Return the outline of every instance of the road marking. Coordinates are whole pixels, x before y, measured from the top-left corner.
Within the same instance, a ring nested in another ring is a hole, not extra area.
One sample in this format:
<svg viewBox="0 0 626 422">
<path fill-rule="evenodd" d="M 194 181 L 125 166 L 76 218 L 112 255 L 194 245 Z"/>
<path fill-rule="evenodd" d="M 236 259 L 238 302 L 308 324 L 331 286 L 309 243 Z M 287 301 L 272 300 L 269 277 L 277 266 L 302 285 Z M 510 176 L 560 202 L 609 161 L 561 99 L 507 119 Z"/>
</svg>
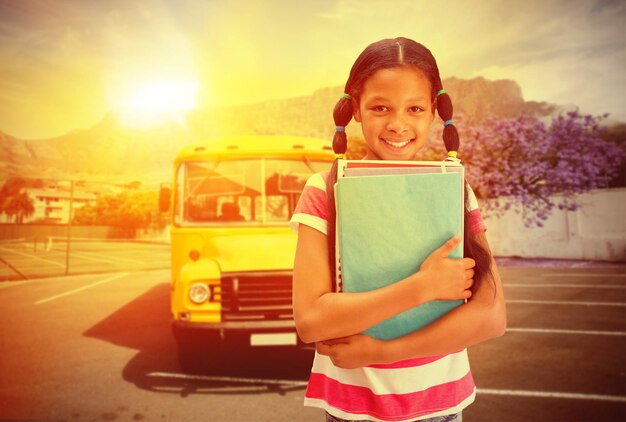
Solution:
<svg viewBox="0 0 626 422">
<path fill-rule="evenodd" d="M 47 277 L 41 277 L 24 280 L 12 281 L 12 280 L 0 282 L 0 289 L 16 286 L 24 285 L 34 283 L 52 283 L 62 281 L 69 281 L 67 280 L 75 281 L 82 278 L 93 278 L 94 274 L 74 274 L 70 275 L 63 275 Z"/>
<path fill-rule="evenodd" d="M 518 390 L 483 389 L 479 388 L 476 393 L 481 394 L 504 395 L 515 396 L 549 398 L 584 400 L 598 401 L 621 402 L 626 402 L 626 397 L 622 396 L 601 395 L 593 394 L 573 393 L 553 392 Z"/>
<path fill-rule="evenodd" d="M 626 289 L 626 285 L 610 285 L 588 284 L 561 284 L 557 283 L 553 284 L 534 283 L 520 284 L 506 284 L 505 282 L 504 287 L 523 288 L 532 288 L 536 287 L 543 288 L 556 288 L 554 287 L 563 288 L 589 288 L 612 289 Z"/>
<path fill-rule="evenodd" d="M 544 273 L 540 275 L 543 277 L 581 277 L 585 278 L 590 277 L 609 277 L 626 278 L 626 274 L 618 273 Z"/>
<path fill-rule="evenodd" d="M 62 264 L 54 261 L 44 259 L 32 254 L 28 254 L 2 247 L 0 247 L 0 250 L 4 250 L 12 253 L 22 255 L 32 259 L 36 259 L 45 262 L 53 264 L 64 268 L 66 264 Z"/>
<path fill-rule="evenodd" d="M 551 329 L 531 328 L 507 328 L 506 331 L 509 332 L 517 332 L 540 333 L 548 333 L 565 334 L 588 335 L 595 335 L 618 336 L 626 336 L 626 332 L 618 331 L 604 331 L 582 330 Z"/>
<path fill-rule="evenodd" d="M 229 382 L 240 383 L 259 384 L 280 385 L 307 386 L 307 381 L 287 380 L 266 379 L 260 378 L 247 378 L 237 377 L 215 376 L 196 375 L 175 373 L 159 372 L 153 372 L 146 375 L 148 376 L 162 378 L 169 378 L 187 380 L 207 381 L 218 382 Z"/>
<path fill-rule="evenodd" d="M 34 282 L 38 282 L 45 281 L 47 280 L 45 278 L 41 278 L 39 279 L 17 280 L 18 281 L 10 280 L 2 281 L 0 284 L 0 289 L 4 289 L 6 288 L 13 287 L 26 284 L 30 284 Z"/>
<path fill-rule="evenodd" d="M 210 376 L 160 372 L 153 372 L 146 375 L 151 377 L 214 382 L 227 382 L 253 384 L 278 385 L 307 386 L 307 381 L 266 379 L 256 378 L 228 377 L 224 376 Z M 600 401 L 621 402 L 626 402 L 626 397 L 619 396 L 573 393 L 535 391 L 519 390 L 484 389 L 479 388 L 476 393 L 481 394 L 506 395 L 532 397 L 570 399 Z"/>
<path fill-rule="evenodd" d="M 531 300 L 511 300 L 507 299 L 506 302 L 508 304 L 512 303 L 515 304 L 527 304 L 550 305 L 563 305 L 586 306 L 603 306 L 622 307 L 626 307 L 626 303 L 616 302 L 583 302 L 561 301 L 553 301 Z"/>
<path fill-rule="evenodd" d="M 35 305 L 46 303 L 60 298 L 74 294 L 79 292 L 96 286 L 102 284 L 124 277 L 131 274 L 127 272 L 95 282 L 88 285 L 83 286 L 79 288 L 75 289 L 35 302 Z"/>
<path fill-rule="evenodd" d="M 90 260 L 99 261 L 109 263 L 118 264 L 122 261 L 126 261 L 132 263 L 138 263 L 143 264 L 146 262 L 142 261 L 133 259 L 114 257 L 112 259 L 108 259 L 100 257 L 95 257 L 91 256 L 89 252 L 72 252 L 71 255 L 72 257 L 75 256 L 79 258 Z"/>
<path fill-rule="evenodd" d="M 24 243 L 26 242 L 25 238 L 21 238 L 17 239 L 12 239 L 4 240 L 0 241 L 0 244 L 9 244 L 20 243 Z"/>
</svg>

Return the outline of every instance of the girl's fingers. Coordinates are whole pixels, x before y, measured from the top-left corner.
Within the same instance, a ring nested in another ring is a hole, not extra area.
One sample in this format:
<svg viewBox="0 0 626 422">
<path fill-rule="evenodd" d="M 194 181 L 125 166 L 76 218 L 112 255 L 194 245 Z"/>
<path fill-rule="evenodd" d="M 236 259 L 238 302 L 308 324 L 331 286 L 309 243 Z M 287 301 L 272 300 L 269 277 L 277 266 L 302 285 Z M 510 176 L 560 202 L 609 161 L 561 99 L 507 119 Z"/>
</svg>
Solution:
<svg viewBox="0 0 626 422">
<path fill-rule="evenodd" d="M 465 269 L 470 269 L 475 267 L 476 265 L 476 263 L 474 259 L 470 258 L 463 258 L 462 260 L 464 268 Z"/>
<path fill-rule="evenodd" d="M 459 245 L 461 240 L 459 236 L 455 236 L 451 238 L 434 252 L 436 255 L 442 258 L 447 258 L 450 253 Z"/>
</svg>

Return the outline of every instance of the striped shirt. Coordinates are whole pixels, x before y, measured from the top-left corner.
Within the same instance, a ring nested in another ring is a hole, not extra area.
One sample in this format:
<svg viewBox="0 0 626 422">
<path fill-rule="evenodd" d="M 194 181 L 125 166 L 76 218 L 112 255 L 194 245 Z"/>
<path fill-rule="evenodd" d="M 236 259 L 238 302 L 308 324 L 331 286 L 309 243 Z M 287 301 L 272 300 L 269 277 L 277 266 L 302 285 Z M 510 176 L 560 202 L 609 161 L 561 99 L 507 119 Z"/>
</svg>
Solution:
<svg viewBox="0 0 626 422">
<path fill-rule="evenodd" d="M 474 401 L 475 389 L 466 349 L 450 355 L 411 359 L 386 365 L 374 365 L 353 369 L 344 369 L 335 366 L 329 358 L 316 352 L 305 397 L 305 405 L 322 408 L 335 417 L 350 420 L 392 421 L 396 422 L 413 421 L 458 413 Z M 297 232 L 298 224 L 305 224 L 327 235 L 328 228 L 328 212 L 326 200 L 326 180 L 329 173 L 316 173 L 308 179 L 289 226 Z M 486 230 L 474 193 L 469 188 L 469 224 L 473 233 Z"/>
</svg>

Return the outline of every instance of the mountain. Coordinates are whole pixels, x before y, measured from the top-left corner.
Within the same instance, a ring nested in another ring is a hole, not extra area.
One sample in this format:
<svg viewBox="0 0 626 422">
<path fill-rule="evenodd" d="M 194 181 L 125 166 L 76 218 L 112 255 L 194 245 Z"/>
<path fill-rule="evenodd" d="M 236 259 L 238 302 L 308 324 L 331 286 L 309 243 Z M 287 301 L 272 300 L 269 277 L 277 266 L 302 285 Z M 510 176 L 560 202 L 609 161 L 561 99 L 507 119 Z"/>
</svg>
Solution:
<svg viewBox="0 0 626 422">
<path fill-rule="evenodd" d="M 147 129 L 126 128 L 111 114 L 89 129 L 72 131 L 60 137 L 44 140 L 25 140 L 0 132 L 0 180 L 15 176 L 48 179 L 73 179 L 119 183 L 137 181 L 150 185 L 170 181 L 172 161 L 183 145 L 194 140 L 250 134 L 308 136 L 331 139 L 334 131 L 332 111 L 343 90 L 342 86 L 318 89 L 310 96 L 299 97 L 230 107 L 197 110 L 187 115 L 184 124 L 171 122 Z M 511 117 L 524 113 L 540 116 L 547 116 L 559 111 L 558 107 L 550 104 L 524 101 L 519 84 L 510 80 L 491 81 L 479 77 L 469 80 L 450 78 L 444 80 L 445 89 L 453 99 L 456 114 L 460 113 L 472 119 L 481 120 L 488 116 Z M 359 124 L 352 124 L 347 127 L 348 135 L 359 136 Z"/>
<path fill-rule="evenodd" d="M 90 129 L 73 131 L 59 137 L 45 140 L 22 140 L 0 132 L 0 180 L 13 176 L 47 179 L 69 179 L 118 183 L 127 183 L 134 180 L 152 184 L 169 180 L 173 158 L 181 147 L 193 138 L 180 127 L 173 124 L 166 124 L 147 130 L 123 128 L 114 116 L 109 115 Z"/>
<path fill-rule="evenodd" d="M 317 90 L 311 96 L 269 101 L 258 104 L 245 105 L 221 109 L 210 112 L 203 111 L 197 112 L 191 116 L 191 123 L 195 132 L 207 137 L 224 136 L 229 134 L 234 127 L 243 133 L 268 134 L 288 134 L 326 138 L 331 138 L 334 131 L 334 124 L 332 118 L 332 110 L 343 92 L 343 87 L 332 87 Z M 558 107 L 545 103 L 527 102 L 523 99 L 521 89 L 517 83 L 511 80 L 489 81 L 481 77 L 469 80 L 450 78 L 444 80 L 444 86 L 454 101 L 455 113 L 460 113 L 478 120 L 491 116 L 506 118 L 516 116 L 523 113 L 539 116 L 546 116 L 556 111 Z M 352 124 L 346 130 L 358 130 L 358 125 Z"/>
</svg>

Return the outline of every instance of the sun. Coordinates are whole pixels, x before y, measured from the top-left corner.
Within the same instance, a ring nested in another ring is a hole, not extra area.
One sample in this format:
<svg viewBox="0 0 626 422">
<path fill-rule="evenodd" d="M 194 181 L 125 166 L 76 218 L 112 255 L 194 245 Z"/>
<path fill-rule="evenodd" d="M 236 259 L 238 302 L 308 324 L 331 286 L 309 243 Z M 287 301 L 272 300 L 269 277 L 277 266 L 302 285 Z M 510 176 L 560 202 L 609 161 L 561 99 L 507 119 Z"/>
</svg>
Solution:
<svg viewBox="0 0 626 422">
<path fill-rule="evenodd" d="M 128 88 L 115 102 L 115 111 L 124 125 L 138 127 L 150 127 L 168 121 L 180 122 L 186 112 L 198 107 L 198 99 L 199 83 L 194 80 L 173 80 L 154 80 L 138 83 Z"/>
</svg>

